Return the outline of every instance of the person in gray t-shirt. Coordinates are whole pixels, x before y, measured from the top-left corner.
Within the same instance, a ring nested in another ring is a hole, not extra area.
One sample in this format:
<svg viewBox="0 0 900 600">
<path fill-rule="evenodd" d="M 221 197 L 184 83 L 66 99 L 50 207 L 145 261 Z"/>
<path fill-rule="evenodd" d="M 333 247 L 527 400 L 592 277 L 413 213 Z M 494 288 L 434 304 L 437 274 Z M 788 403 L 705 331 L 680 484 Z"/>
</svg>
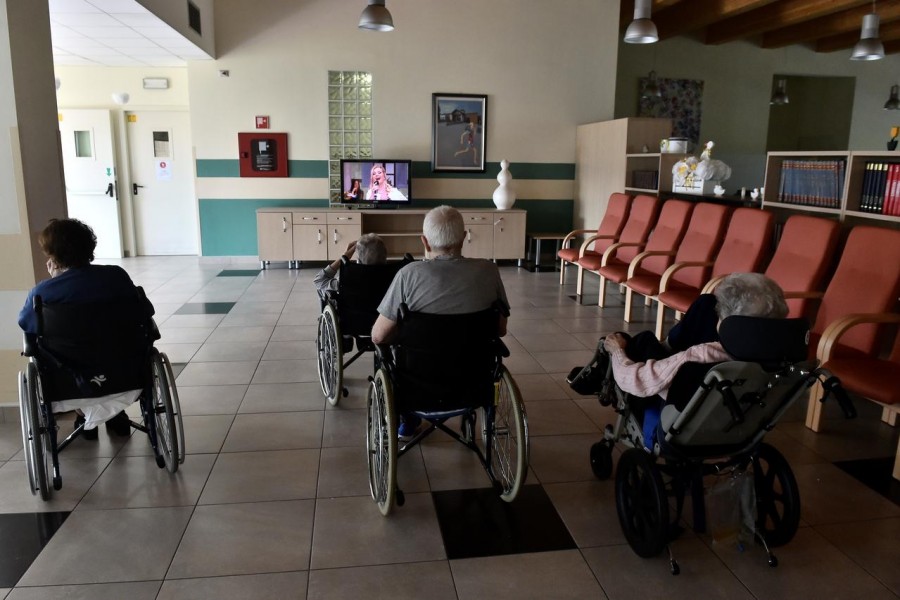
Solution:
<svg viewBox="0 0 900 600">
<path fill-rule="evenodd" d="M 390 343 L 397 330 L 397 315 L 400 304 L 405 302 L 411 311 L 438 314 L 462 314 L 485 310 L 499 300 L 507 310 L 509 305 L 499 272 L 495 264 L 487 260 L 464 258 L 461 253 L 465 237 L 465 226 L 460 212 L 449 206 L 438 206 L 425 216 L 422 239 L 428 259 L 407 265 L 399 271 L 378 308 L 379 315 L 372 329 L 372 340 L 377 344 Z M 502 337 L 506 332 L 506 316 L 500 316 L 499 332 Z"/>
</svg>

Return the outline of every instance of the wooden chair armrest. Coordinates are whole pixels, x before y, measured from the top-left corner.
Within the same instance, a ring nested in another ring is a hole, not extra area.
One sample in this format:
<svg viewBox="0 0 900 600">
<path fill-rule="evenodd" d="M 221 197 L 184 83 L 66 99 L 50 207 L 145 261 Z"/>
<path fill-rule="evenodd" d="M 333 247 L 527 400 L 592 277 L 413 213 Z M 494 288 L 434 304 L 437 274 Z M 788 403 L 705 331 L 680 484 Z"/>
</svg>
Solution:
<svg viewBox="0 0 900 600">
<path fill-rule="evenodd" d="M 609 259 L 617 250 L 623 247 L 635 247 L 642 248 L 646 245 L 642 242 L 618 242 L 609 246 L 604 252 L 601 259 L 601 266 L 606 266 Z"/>
<path fill-rule="evenodd" d="M 579 235 L 582 235 L 586 233 L 594 232 L 597 230 L 585 229 L 578 229 L 572 231 L 566 235 L 561 244 L 561 248 L 568 248 L 568 245 L 573 238 Z"/>
<path fill-rule="evenodd" d="M 675 263 L 669 267 L 664 272 L 660 281 L 660 287 L 659 289 L 660 293 L 666 291 L 669 282 L 674 273 L 684 268 L 691 267 L 701 267 L 712 266 L 714 263 L 710 261 L 688 261 L 686 262 Z"/>
<path fill-rule="evenodd" d="M 800 291 L 784 291 L 784 295 L 785 299 L 814 299 L 821 300 L 824 295 L 824 293 L 820 291 L 810 291 L 806 292 Z"/>
<path fill-rule="evenodd" d="M 712 279 L 704 285 L 701 290 L 701 294 L 709 294 L 714 292 L 714 291 L 727 275 L 722 275 Z"/>
<path fill-rule="evenodd" d="M 579 257 L 584 256 L 585 252 L 590 244 L 599 239 L 614 239 L 615 236 L 611 235 L 603 235 L 595 234 L 595 235 L 588 237 L 582 244 L 579 250 Z"/>
<path fill-rule="evenodd" d="M 817 357 L 822 365 L 829 360 L 835 345 L 843 334 L 855 326 L 863 324 L 889 323 L 900 324 L 900 313 L 855 313 L 837 319 L 828 325 L 824 331 L 817 347 Z"/>
<path fill-rule="evenodd" d="M 642 261 L 647 258 L 653 256 L 673 256 L 677 253 L 674 251 L 643 251 L 636 256 L 631 262 L 628 269 L 627 278 L 631 278 Z"/>
</svg>

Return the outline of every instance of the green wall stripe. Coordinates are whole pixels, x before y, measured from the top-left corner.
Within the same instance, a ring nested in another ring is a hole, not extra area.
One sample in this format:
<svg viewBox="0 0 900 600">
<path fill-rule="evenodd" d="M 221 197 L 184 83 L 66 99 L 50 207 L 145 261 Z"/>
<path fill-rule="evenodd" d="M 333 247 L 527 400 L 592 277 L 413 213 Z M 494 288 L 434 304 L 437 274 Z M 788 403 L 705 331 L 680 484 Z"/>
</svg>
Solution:
<svg viewBox="0 0 900 600">
<path fill-rule="evenodd" d="M 514 179 L 531 180 L 575 180 L 575 165 L 571 163 L 513 163 L 510 168 Z M 495 179 L 500 169 L 499 162 L 488 162 L 484 173 L 474 172 L 432 172 L 431 163 L 426 161 L 413 161 L 412 166 L 412 176 L 416 178 L 431 179 Z M 240 177 L 239 161 L 235 159 L 197 159 L 197 177 Z M 320 160 L 289 160 L 289 177 L 306 178 L 325 178 L 329 176 L 328 161 Z"/>
<path fill-rule="evenodd" d="M 264 207 L 308 207 L 325 208 L 329 206 L 327 200 L 311 199 L 300 200 L 292 199 L 283 200 L 261 199 L 253 200 L 199 199 L 199 205 L 203 256 L 257 256 L 256 209 Z M 519 199 L 513 207 L 527 210 L 526 232 L 567 232 L 572 230 L 574 201 L 570 199 L 546 200 L 535 200 Z M 449 204 L 461 208 L 494 208 L 491 200 L 416 200 L 415 208 L 431 208 L 443 204 Z"/>
<path fill-rule="evenodd" d="M 239 161 L 235 159 L 196 159 L 197 177 L 240 177 Z M 328 161 L 320 160 L 288 160 L 289 177 L 298 178 L 325 178 L 329 177 L 328 166 Z"/>
</svg>

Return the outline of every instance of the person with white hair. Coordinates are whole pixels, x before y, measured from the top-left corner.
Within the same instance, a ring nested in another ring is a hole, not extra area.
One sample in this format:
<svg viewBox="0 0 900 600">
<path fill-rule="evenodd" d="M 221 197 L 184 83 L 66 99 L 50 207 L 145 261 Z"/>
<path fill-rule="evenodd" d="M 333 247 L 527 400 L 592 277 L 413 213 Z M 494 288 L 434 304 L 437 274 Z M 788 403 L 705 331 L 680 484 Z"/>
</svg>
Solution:
<svg viewBox="0 0 900 600">
<path fill-rule="evenodd" d="M 356 241 L 350 243 L 341 257 L 350 260 L 356 254 L 358 263 L 365 265 L 382 264 L 387 263 L 387 250 L 383 241 L 377 234 L 369 233 L 363 235 Z M 342 260 L 340 257 L 317 273 L 313 280 L 314 284 L 321 297 L 329 290 L 335 291 L 339 289 L 338 274 Z"/>
</svg>

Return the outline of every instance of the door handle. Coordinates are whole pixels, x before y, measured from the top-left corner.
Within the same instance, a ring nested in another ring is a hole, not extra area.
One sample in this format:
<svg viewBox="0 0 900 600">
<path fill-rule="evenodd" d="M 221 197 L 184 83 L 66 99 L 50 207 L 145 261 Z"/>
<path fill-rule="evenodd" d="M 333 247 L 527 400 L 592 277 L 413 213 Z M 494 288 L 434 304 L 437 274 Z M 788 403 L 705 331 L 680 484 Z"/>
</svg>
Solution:
<svg viewBox="0 0 900 600">
<path fill-rule="evenodd" d="M 109 197 L 114 198 L 114 187 L 113 183 L 110 182 L 104 194 L 108 195 Z"/>
<path fill-rule="evenodd" d="M 133 191 L 133 195 L 138 195 L 138 189 L 144 187 L 143 185 L 139 185 L 135 183 L 132 184 Z"/>
</svg>

